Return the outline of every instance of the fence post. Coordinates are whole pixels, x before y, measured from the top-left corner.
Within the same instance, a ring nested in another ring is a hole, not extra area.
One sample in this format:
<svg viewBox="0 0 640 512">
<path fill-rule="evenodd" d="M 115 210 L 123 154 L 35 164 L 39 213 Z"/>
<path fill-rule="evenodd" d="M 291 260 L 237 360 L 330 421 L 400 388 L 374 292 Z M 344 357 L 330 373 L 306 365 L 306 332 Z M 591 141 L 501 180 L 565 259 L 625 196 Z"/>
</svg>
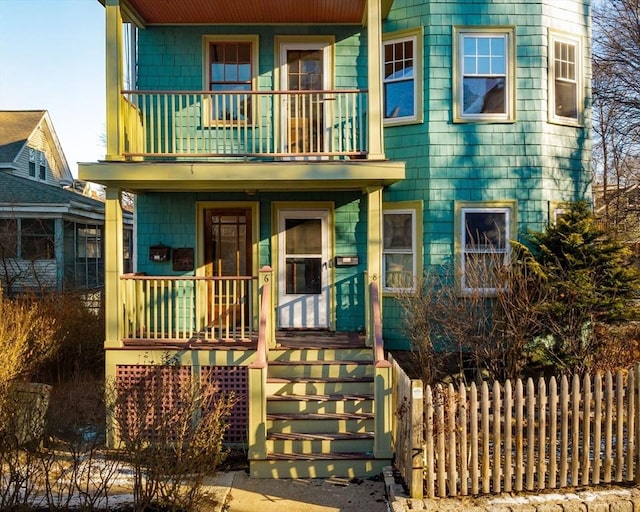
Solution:
<svg viewBox="0 0 640 512">
<path fill-rule="evenodd" d="M 411 380 L 411 439 L 410 443 L 412 455 L 412 466 L 410 488 L 412 498 L 421 499 L 424 497 L 423 489 L 424 473 L 424 458 L 423 454 L 424 446 L 424 440 L 423 431 L 424 427 L 423 414 L 423 410 L 424 388 L 421 380 Z"/>
<path fill-rule="evenodd" d="M 634 370 L 635 381 L 634 394 L 632 398 L 636 404 L 635 410 L 636 416 L 636 421 L 634 422 L 635 428 L 635 456 L 634 481 L 636 484 L 640 483 L 640 380 L 638 377 L 640 374 L 640 363 L 636 363 Z"/>
</svg>

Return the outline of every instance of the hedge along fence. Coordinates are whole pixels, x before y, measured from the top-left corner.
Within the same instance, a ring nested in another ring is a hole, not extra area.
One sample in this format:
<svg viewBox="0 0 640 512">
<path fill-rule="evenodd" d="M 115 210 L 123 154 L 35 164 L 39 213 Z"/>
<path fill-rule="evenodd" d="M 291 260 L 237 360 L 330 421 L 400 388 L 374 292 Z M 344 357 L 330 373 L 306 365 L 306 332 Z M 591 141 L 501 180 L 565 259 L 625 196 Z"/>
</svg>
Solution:
<svg viewBox="0 0 640 512">
<path fill-rule="evenodd" d="M 640 481 L 640 365 L 629 371 L 612 374 L 568 378 L 531 380 L 489 384 L 449 385 L 425 386 L 421 398 L 416 381 L 409 378 L 394 361 L 394 436 L 397 467 L 409 488 L 412 497 L 448 497 L 517 491 L 529 491 L 611 483 Z"/>
</svg>

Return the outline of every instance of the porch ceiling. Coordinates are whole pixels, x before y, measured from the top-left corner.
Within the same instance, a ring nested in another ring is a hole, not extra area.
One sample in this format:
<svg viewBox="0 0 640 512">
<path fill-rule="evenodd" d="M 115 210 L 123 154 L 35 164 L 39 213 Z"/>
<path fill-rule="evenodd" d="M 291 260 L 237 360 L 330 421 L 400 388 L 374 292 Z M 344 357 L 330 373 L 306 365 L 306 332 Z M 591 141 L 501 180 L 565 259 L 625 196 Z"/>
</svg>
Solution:
<svg viewBox="0 0 640 512">
<path fill-rule="evenodd" d="M 366 0 L 314 0 L 310 1 L 292 0 L 236 0 L 231 2 L 222 0 L 183 0 L 179 1 L 155 0 L 120 0 L 126 18 L 140 25 L 169 24 L 305 24 L 361 24 L 365 18 Z M 382 0 L 383 16 L 387 13 L 392 0 Z M 99 0 L 104 4 L 107 0 Z"/>
<path fill-rule="evenodd" d="M 369 188 L 389 185 L 405 178 L 405 166 L 403 162 L 380 161 L 339 162 L 304 162 L 235 163 L 195 163 L 113 162 L 79 163 L 79 178 L 109 187 L 135 192 L 152 191 L 237 191 L 253 194 L 260 191 L 354 190 L 365 190 Z"/>
</svg>

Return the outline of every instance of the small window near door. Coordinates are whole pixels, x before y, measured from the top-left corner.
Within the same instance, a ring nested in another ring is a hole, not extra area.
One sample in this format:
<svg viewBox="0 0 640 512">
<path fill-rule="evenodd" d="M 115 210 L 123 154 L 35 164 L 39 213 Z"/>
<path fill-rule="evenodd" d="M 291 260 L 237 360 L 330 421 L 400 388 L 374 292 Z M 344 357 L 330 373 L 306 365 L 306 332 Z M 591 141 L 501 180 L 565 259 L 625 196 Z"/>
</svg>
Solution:
<svg viewBox="0 0 640 512">
<path fill-rule="evenodd" d="M 412 291 L 415 287 L 415 281 L 417 274 L 416 210 L 410 209 L 384 210 L 383 217 L 383 290 L 388 291 Z"/>
<path fill-rule="evenodd" d="M 240 38 L 236 36 L 205 36 L 206 69 L 205 78 L 205 88 L 212 92 L 209 104 L 209 116 L 212 121 L 225 124 L 244 123 L 250 123 L 252 119 L 253 97 L 249 92 L 254 90 L 257 62 L 257 36 L 244 36 Z"/>
</svg>

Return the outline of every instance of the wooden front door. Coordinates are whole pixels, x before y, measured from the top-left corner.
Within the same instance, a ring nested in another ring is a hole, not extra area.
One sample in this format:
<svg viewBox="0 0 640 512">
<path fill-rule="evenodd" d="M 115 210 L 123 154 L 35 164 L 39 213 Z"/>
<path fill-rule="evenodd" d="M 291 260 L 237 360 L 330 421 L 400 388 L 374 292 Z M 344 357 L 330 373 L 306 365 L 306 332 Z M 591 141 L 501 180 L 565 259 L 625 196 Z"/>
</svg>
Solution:
<svg viewBox="0 0 640 512">
<path fill-rule="evenodd" d="M 250 276 L 252 267 L 251 254 L 251 209 L 206 209 L 204 213 L 205 237 L 205 276 L 229 277 Z M 217 323 L 221 318 L 234 324 L 238 324 L 244 319 L 245 323 L 251 321 L 247 313 L 248 301 L 243 299 L 240 294 L 241 283 L 234 285 L 220 281 L 215 281 L 210 285 L 209 302 L 210 310 L 214 312 L 213 321 Z"/>
</svg>

